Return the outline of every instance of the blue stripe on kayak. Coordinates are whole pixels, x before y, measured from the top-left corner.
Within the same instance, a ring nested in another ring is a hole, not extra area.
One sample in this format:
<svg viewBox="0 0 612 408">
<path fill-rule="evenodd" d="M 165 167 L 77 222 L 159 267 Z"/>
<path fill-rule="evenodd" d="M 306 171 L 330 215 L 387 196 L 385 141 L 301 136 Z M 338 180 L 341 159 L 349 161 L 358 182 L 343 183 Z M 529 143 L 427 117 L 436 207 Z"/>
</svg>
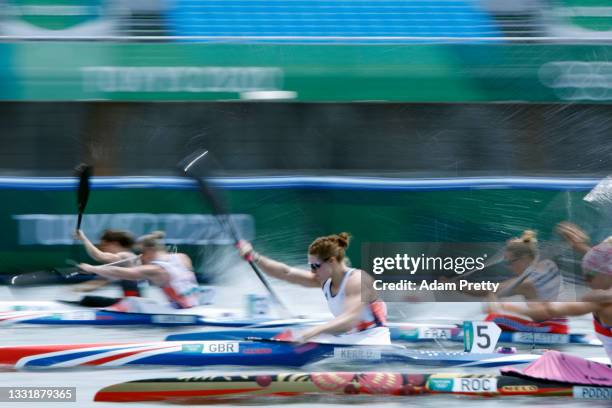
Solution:
<svg viewBox="0 0 612 408">
<path fill-rule="evenodd" d="M 316 189 L 383 190 L 393 191 L 397 190 L 420 191 L 487 189 L 534 189 L 572 191 L 590 191 L 601 179 L 587 178 L 506 177 L 452 178 L 415 179 L 399 178 L 347 177 L 315 177 L 301 176 L 291 177 L 279 176 L 277 177 L 231 177 L 210 179 L 213 185 L 230 190 L 271 189 Z M 93 177 L 91 183 L 92 189 L 104 190 L 145 188 L 150 189 L 190 190 L 196 189 L 195 181 L 180 177 Z M 77 179 L 68 177 L 0 177 L 0 189 L 48 191 L 71 191 L 77 187 Z"/>
<path fill-rule="evenodd" d="M 147 355 L 148 349 L 137 353 L 132 357 L 139 357 L 125 363 L 125 365 L 191 366 L 226 365 L 244 365 L 248 366 L 261 365 L 299 366 L 326 357 L 333 349 L 332 345 L 295 345 L 287 343 L 249 342 L 240 342 L 239 353 L 209 353 L 198 351 L 169 351 L 152 355 Z M 104 353 L 114 349 L 110 348 L 96 351 L 82 351 L 76 350 L 60 356 L 55 356 L 35 358 L 27 363 L 26 367 L 48 367 L 61 362 L 65 362 L 83 357 Z M 127 345 L 119 350 L 126 352 L 142 346 L 143 344 Z"/>
<path fill-rule="evenodd" d="M 77 349 L 73 352 L 55 356 L 35 358 L 29 361 L 24 365 L 27 367 L 46 367 L 51 366 L 55 364 L 88 356 L 104 353 L 114 349 L 109 348 L 107 349 L 100 349 L 93 351 L 80 351 Z M 126 352 L 138 346 L 127 346 L 121 350 L 126 351 Z M 40 355 L 42 356 L 48 353 L 45 353 Z"/>
<path fill-rule="evenodd" d="M 146 355 L 146 351 L 138 352 L 135 356 L 142 352 L 141 357 L 125 363 L 127 365 L 136 365 L 140 364 L 153 365 L 198 366 L 221 364 L 246 365 L 270 365 L 299 366 L 329 356 L 338 345 L 326 344 L 311 344 L 297 345 L 282 343 L 241 342 L 239 353 L 203 353 L 199 351 L 169 351 L 154 355 Z M 368 349 L 379 349 L 382 353 L 379 362 L 392 362 L 446 366 L 468 365 L 473 366 L 490 367 L 513 364 L 520 364 L 532 361 L 532 358 L 519 359 L 512 355 L 493 354 L 472 354 L 460 352 L 431 351 L 381 347 L 364 347 Z M 85 351 L 75 350 L 60 356 L 54 356 L 35 358 L 25 365 L 31 367 L 47 367 L 60 362 L 67 362 L 86 356 L 101 354 L 110 349 L 104 349 L 96 351 Z M 359 364 L 368 361 L 358 358 L 343 360 Z M 128 351 L 143 344 L 126 345 L 121 351 Z"/>
<path fill-rule="evenodd" d="M 309 348 L 304 351 L 300 351 L 301 346 L 284 343 L 274 343 L 240 342 L 240 353 L 212 353 L 190 352 L 170 352 L 141 358 L 128 363 L 128 365 L 135 365 L 144 364 L 148 365 L 189 366 L 232 365 L 246 366 L 273 365 L 296 367 L 321 359 L 330 354 L 333 346 L 317 345 Z"/>
<path fill-rule="evenodd" d="M 96 318 L 81 320 L 63 316 L 61 312 L 50 312 L 48 316 L 37 317 L 29 319 L 14 322 L 14 324 L 56 325 L 144 325 L 153 324 L 151 320 L 151 316 L 146 314 L 127 313 L 104 311 L 96 311 Z M 64 314 L 70 316 L 70 311 Z"/>
</svg>

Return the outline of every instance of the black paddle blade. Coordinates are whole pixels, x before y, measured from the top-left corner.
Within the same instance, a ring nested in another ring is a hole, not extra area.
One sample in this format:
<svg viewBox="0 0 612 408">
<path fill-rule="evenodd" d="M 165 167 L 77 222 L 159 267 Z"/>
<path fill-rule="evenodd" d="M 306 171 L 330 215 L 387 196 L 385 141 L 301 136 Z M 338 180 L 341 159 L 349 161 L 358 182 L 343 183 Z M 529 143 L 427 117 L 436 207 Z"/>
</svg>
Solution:
<svg viewBox="0 0 612 408">
<path fill-rule="evenodd" d="M 56 271 L 52 269 L 50 270 L 45 270 L 25 273 L 11 277 L 7 283 L 8 286 L 22 287 L 55 284 L 66 280 Z"/>
<path fill-rule="evenodd" d="M 228 212 L 226 205 L 221 198 L 221 194 L 214 189 L 206 179 L 210 176 L 211 164 L 214 160 L 208 150 L 200 149 L 181 160 L 177 165 L 182 175 L 192 178 L 198 185 L 199 190 L 205 199 L 211 206 L 214 214 L 218 216 L 226 216 Z"/>
<path fill-rule="evenodd" d="M 79 183 L 77 193 L 77 207 L 78 213 L 77 230 L 80 229 L 83 214 L 85 210 L 88 201 L 90 190 L 90 179 L 92 175 L 93 171 L 93 167 L 84 163 L 78 165 L 75 169 L 75 176 L 79 178 Z"/>
</svg>

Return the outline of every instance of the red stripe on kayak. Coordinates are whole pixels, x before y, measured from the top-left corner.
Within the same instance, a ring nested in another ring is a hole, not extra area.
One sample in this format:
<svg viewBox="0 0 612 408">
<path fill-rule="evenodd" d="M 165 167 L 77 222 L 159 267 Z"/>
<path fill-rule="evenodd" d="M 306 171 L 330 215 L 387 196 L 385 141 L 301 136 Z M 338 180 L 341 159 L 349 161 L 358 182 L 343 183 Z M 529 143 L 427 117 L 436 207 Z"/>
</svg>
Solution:
<svg viewBox="0 0 612 408">
<path fill-rule="evenodd" d="M 500 395 L 506 396 L 533 395 L 556 396 L 573 395 L 573 386 L 560 386 L 556 387 L 542 386 L 538 386 L 537 384 L 529 385 L 530 384 L 522 385 L 519 384 L 515 385 L 508 385 L 499 387 L 498 392 L 499 390 Z"/>
<path fill-rule="evenodd" d="M 32 316 L 33 317 L 39 316 L 42 317 L 49 315 L 50 313 L 33 312 L 27 313 L 21 313 L 15 314 L 15 312 L 7 312 L 8 316 L 9 317 L 1 316 L 0 317 L 0 321 L 6 321 L 28 317 Z M 45 316 L 40 316 L 43 315 Z"/>
<path fill-rule="evenodd" d="M 22 346 L 8 346 L 0 347 L 0 364 L 7 365 L 14 365 L 23 358 L 36 355 L 64 351 L 77 350 L 85 348 L 124 345 L 129 345 L 129 343 L 93 343 L 91 344 L 86 344 L 68 345 L 64 344 L 56 345 L 44 345 Z"/>
<path fill-rule="evenodd" d="M 212 396 L 218 396 L 235 394 L 251 392 L 260 390 L 263 388 L 241 388 L 243 389 L 219 390 L 186 390 L 164 391 L 152 391 L 132 392 L 126 391 L 124 392 L 100 391 L 94 396 L 94 401 L 103 402 L 119 402 L 142 401 L 160 401 L 172 398 L 201 397 Z"/>
<path fill-rule="evenodd" d="M 128 356 L 148 351 L 174 347 L 175 345 L 170 346 L 166 345 L 162 346 L 152 347 L 145 349 L 135 350 L 131 350 L 118 354 L 86 362 L 85 365 L 101 365 L 105 363 L 120 359 Z"/>
</svg>

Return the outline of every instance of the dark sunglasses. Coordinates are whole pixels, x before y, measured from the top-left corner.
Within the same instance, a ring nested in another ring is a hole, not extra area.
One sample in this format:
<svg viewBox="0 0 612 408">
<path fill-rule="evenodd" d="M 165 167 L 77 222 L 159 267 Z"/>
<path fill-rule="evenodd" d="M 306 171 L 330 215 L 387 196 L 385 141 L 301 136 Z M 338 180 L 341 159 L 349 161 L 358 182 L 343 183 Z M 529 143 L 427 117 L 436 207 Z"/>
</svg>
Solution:
<svg viewBox="0 0 612 408">
<path fill-rule="evenodd" d="M 330 259 L 328 258 L 319 263 L 309 263 L 311 270 L 317 270 L 321 267 L 323 263 L 327 262 Z"/>
</svg>

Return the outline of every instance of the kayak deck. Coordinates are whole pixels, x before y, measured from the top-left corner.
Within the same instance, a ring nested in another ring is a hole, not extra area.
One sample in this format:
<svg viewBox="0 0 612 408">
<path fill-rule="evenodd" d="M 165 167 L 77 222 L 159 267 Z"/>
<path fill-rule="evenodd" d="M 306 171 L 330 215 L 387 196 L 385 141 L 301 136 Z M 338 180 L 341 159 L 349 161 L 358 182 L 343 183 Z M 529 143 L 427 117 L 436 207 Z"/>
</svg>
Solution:
<svg viewBox="0 0 612 408">
<path fill-rule="evenodd" d="M 286 319 L 277 319 L 270 317 L 245 318 L 240 310 L 212 308 L 208 306 L 182 310 L 170 313 L 135 313 L 67 306 L 60 310 L 52 309 L 52 305 L 61 305 L 61 302 L 0 302 L 0 325 L 79 325 L 102 326 L 135 326 L 139 325 L 169 327 L 177 326 L 206 326 L 230 328 L 248 328 L 243 331 L 222 331 L 198 333 L 176 334 L 166 340 L 239 340 L 253 336 L 264 338 L 272 338 L 286 328 L 322 323 L 321 319 L 296 318 Z M 393 322 L 388 324 L 392 340 L 398 342 L 421 343 L 440 341 L 463 342 L 463 332 L 461 326 L 456 324 L 439 324 L 404 322 Z M 562 345 L 567 344 L 601 346 L 601 341 L 591 335 L 577 333 L 567 334 L 521 332 L 505 332 L 500 335 L 499 343 L 546 345 Z M 18 310 L 9 310 L 8 307 L 18 307 Z"/>
<path fill-rule="evenodd" d="M 389 324 L 391 340 L 395 342 L 416 343 L 426 344 L 436 341 L 442 341 L 463 342 L 463 331 L 458 327 L 446 327 L 439 325 L 423 325 L 417 326 L 410 323 Z M 536 345 L 578 345 L 601 346 L 601 341 L 592 335 L 578 333 L 570 334 L 513 332 L 504 331 L 501 335 L 499 341 L 501 343 Z M 258 337 L 266 339 L 270 339 L 284 331 L 282 327 L 276 328 L 272 326 L 260 326 L 251 328 L 238 328 L 200 332 L 182 333 L 173 334 L 166 337 L 167 341 L 208 340 L 240 340 L 249 337 Z"/>
<path fill-rule="evenodd" d="M 159 401 L 186 401 L 205 400 L 223 397 L 286 396 L 305 394 L 359 394 L 399 396 L 425 394 L 452 394 L 490 396 L 570 396 L 606 400 L 612 400 L 612 388 L 593 386 L 582 386 L 557 382 L 500 375 L 424 374 L 407 374 L 388 372 L 355 373 L 351 372 L 320 372 L 318 373 L 284 373 L 241 376 L 237 375 L 217 375 L 177 378 L 166 378 L 132 381 L 109 386 L 98 391 L 95 396 L 95 401 L 116 402 Z"/>
<path fill-rule="evenodd" d="M 322 358 L 329 353 L 329 348 L 313 343 L 302 344 L 241 341 L 207 341 L 202 342 L 161 342 L 139 343 L 117 343 L 61 345 L 11 346 L 0 347 L 0 365 L 8 366 L 20 369 L 27 368 L 62 368 L 85 367 L 117 367 L 138 365 L 159 366 L 188 366 L 195 367 L 213 365 L 234 365 L 301 366 L 309 362 Z"/>
<path fill-rule="evenodd" d="M 21 368 L 113 367 L 138 365 L 161 366 L 190 366 L 195 367 L 217 365 L 259 366 L 263 365 L 296 367 L 315 362 L 366 364 L 393 363 L 437 366 L 492 367 L 524 364 L 534 361 L 540 355 L 532 354 L 505 354 L 497 353 L 479 354 L 426 350 L 414 350 L 399 346 L 358 346 L 317 343 L 307 343 L 303 344 L 274 341 L 220 341 L 175 341 L 140 343 L 116 343 L 47 345 L 6 346 L 0 347 L 0 365 Z"/>
<path fill-rule="evenodd" d="M 283 327 L 300 324 L 310 324 L 322 321 L 315 319 L 298 318 L 290 319 L 278 319 L 271 317 L 265 317 L 247 318 L 241 315 L 241 311 L 232 309 L 221 309 L 204 307 L 202 308 L 181 310 L 174 313 L 137 313 L 95 309 L 75 308 L 71 310 L 37 310 L 0 312 L 0 325 L 77 325 L 100 326 L 132 326 L 143 325 L 167 327 L 172 326 L 200 326 L 241 327 L 259 325 L 263 327 Z"/>
</svg>

